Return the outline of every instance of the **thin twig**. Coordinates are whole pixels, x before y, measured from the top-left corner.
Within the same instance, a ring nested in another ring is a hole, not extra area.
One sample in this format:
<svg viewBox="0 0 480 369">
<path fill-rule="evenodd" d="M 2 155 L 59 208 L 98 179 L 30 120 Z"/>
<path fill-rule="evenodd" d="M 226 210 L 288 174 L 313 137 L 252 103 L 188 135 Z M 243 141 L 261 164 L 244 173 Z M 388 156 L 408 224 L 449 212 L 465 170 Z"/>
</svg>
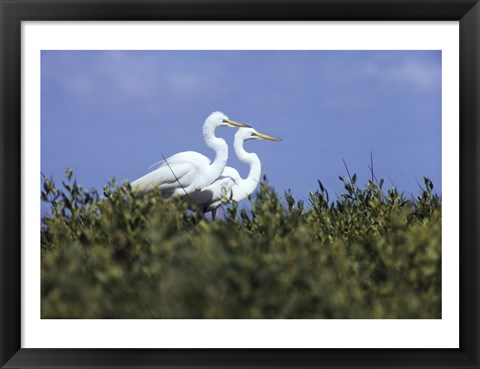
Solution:
<svg viewBox="0 0 480 369">
<path fill-rule="evenodd" d="M 167 160 L 163 154 L 162 152 L 161 154 L 166 164 L 171 171 L 174 176 L 176 180 L 179 184 L 185 193 L 188 198 L 193 202 L 193 201 L 181 183 L 172 169 L 169 164 Z"/>
<path fill-rule="evenodd" d="M 351 184 L 352 182 L 352 176 L 351 178 L 350 173 L 346 163 L 344 159 L 342 159 L 343 162 L 347 172 L 350 182 Z"/>
<path fill-rule="evenodd" d="M 373 159 L 373 155 L 371 149 L 370 152 L 370 167 L 372 179 L 371 178 L 372 182 L 374 182 L 374 174 Z"/>
<path fill-rule="evenodd" d="M 369 166 L 367 167 L 370 169 L 372 178 L 372 182 L 375 182 L 379 187 L 380 185 L 380 184 L 377 178 L 374 173 L 373 159 L 373 155 L 371 150 L 370 153 L 370 160 L 371 162 Z"/>
</svg>

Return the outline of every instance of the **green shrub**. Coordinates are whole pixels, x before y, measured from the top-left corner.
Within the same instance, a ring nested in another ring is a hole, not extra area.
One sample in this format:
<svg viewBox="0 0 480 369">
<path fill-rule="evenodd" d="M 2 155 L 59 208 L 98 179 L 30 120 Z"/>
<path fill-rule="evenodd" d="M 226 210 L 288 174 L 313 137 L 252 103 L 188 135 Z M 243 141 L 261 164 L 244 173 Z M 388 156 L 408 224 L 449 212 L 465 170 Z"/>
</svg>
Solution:
<svg viewBox="0 0 480 369">
<path fill-rule="evenodd" d="M 317 191 L 309 194 L 309 205 L 295 200 L 288 190 L 282 199 L 264 179 L 247 207 L 241 208 L 236 204 L 229 205 L 220 220 L 208 221 L 200 211 L 189 209 L 181 199 L 164 199 L 155 191 L 145 194 L 134 193 L 127 183 L 120 186 L 113 181 L 106 186 L 101 197 L 95 190 L 87 190 L 73 181 L 71 171 L 67 171 L 61 190 L 48 177 L 43 180 L 42 200 L 50 205 L 51 212 L 43 217 L 41 238 L 42 318 L 387 318 L 441 318 L 441 200 L 433 191 L 433 184 L 426 178 L 418 198 L 408 199 L 395 189 L 383 190 L 383 180 L 358 187 L 355 177 L 342 178 L 346 192 L 332 202 L 321 182 Z"/>
</svg>

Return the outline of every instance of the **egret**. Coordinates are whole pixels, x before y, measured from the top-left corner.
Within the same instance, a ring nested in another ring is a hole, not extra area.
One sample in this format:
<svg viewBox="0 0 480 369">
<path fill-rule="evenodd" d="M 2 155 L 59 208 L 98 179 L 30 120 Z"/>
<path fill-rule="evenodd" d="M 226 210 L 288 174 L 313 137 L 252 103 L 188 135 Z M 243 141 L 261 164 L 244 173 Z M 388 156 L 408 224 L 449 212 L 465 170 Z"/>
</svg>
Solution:
<svg viewBox="0 0 480 369">
<path fill-rule="evenodd" d="M 261 162 L 256 154 L 245 151 L 244 146 L 244 141 L 255 139 L 277 141 L 281 140 L 258 132 L 252 128 L 239 128 L 234 138 L 234 149 L 237 156 L 240 161 L 250 166 L 249 174 L 246 179 L 242 179 L 237 170 L 229 166 L 225 167 L 222 174 L 216 181 L 209 185 L 191 193 L 188 200 L 193 202 L 202 207 L 205 212 L 212 211 L 212 219 L 215 219 L 216 209 L 229 200 L 240 201 L 246 198 L 254 192 L 259 182 L 261 175 Z"/>
<path fill-rule="evenodd" d="M 160 167 L 138 179 L 131 183 L 133 190 L 147 191 L 158 188 L 165 197 L 172 197 L 178 195 L 182 196 L 187 195 L 196 190 L 207 186 L 215 181 L 222 173 L 226 165 L 228 157 L 228 147 L 224 139 L 215 136 L 215 129 L 222 126 L 231 127 L 250 127 L 250 126 L 230 120 L 225 114 L 217 111 L 208 116 L 203 125 L 203 135 L 205 144 L 210 148 L 214 150 L 216 154 L 215 158 L 212 163 L 209 158 L 197 152 L 189 151 L 178 153 L 166 159 Z"/>
</svg>

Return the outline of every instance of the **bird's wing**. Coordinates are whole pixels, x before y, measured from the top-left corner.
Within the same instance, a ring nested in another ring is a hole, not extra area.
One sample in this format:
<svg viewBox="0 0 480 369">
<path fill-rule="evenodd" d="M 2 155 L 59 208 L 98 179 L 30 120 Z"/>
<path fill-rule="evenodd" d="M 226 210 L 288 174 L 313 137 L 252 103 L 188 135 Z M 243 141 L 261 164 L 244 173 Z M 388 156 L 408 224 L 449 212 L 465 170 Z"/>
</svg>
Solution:
<svg viewBox="0 0 480 369">
<path fill-rule="evenodd" d="M 238 182 L 242 179 L 237 170 L 232 167 L 226 166 L 223 171 L 221 177 L 220 175 L 219 180 L 225 178 L 229 178 L 235 182 L 236 183 L 240 183 Z"/>
<path fill-rule="evenodd" d="M 180 183 L 184 186 L 183 178 L 188 175 L 191 168 L 189 165 L 183 164 L 171 167 L 165 166 L 157 169 L 132 182 L 132 188 L 136 189 L 145 190 L 154 189 L 152 188 L 166 189 L 180 187 Z"/>
<path fill-rule="evenodd" d="M 230 190 L 235 184 L 237 180 L 241 179 L 238 171 L 231 167 L 225 167 L 224 171 L 223 171 L 221 176 L 215 181 L 211 184 L 195 191 L 189 194 L 190 201 L 191 201 L 198 205 L 204 206 L 208 206 L 220 200 L 224 200 L 230 196 Z"/>
<path fill-rule="evenodd" d="M 165 160 L 161 166 L 140 178 L 132 182 L 132 188 L 140 190 L 147 190 L 155 188 L 166 191 L 183 187 L 186 189 L 194 184 L 195 180 L 210 163 L 209 159 L 203 155 L 192 151 L 188 151 L 173 155 Z"/>
</svg>

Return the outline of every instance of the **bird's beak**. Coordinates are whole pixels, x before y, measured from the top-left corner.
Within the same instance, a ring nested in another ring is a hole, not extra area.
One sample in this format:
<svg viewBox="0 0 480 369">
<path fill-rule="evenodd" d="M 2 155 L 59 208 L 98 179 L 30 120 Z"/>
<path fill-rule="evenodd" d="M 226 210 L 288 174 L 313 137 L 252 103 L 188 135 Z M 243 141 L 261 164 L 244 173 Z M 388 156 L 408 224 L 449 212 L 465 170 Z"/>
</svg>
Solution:
<svg viewBox="0 0 480 369">
<path fill-rule="evenodd" d="M 264 134 L 258 133 L 251 133 L 254 135 L 262 139 L 276 141 L 281 141 L 281 139 L 272 137 Z"/>
<path fill-rule="evenodd" d="M 240 127 L 251 128 L 251 126 L 241 123 L 228 119 L 223 119 L 224 122 L 236 127 Z"/>
</svg>

